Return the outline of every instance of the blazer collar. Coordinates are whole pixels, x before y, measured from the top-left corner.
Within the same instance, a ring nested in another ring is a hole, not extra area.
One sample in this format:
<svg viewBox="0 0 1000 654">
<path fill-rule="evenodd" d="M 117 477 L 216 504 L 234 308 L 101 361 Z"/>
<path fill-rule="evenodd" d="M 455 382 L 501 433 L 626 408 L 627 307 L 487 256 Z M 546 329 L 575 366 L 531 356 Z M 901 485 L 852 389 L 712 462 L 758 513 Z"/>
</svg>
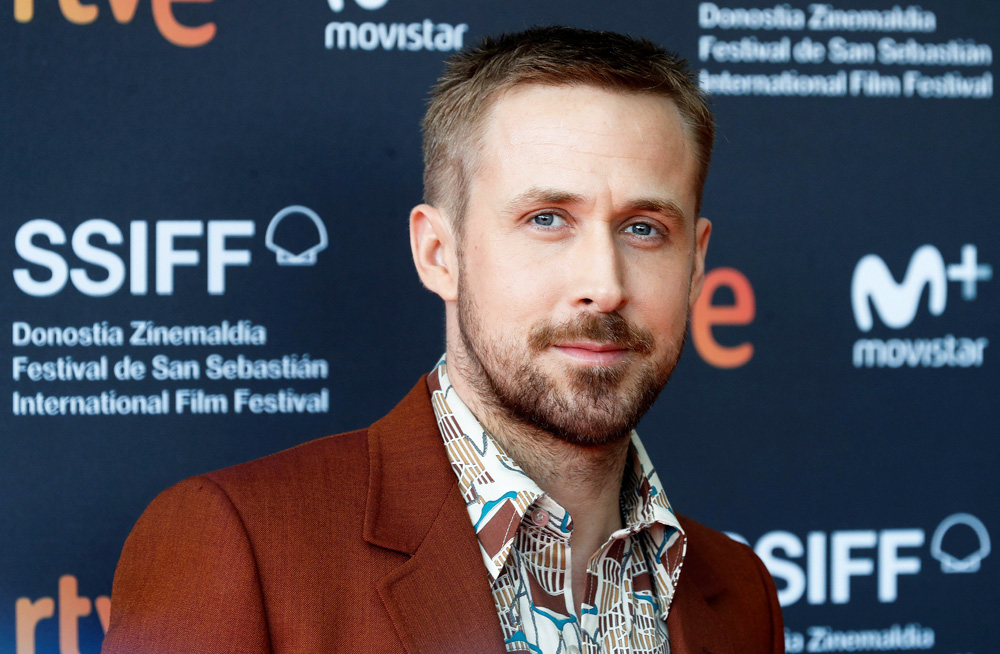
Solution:
<svg viewBox="0 0 1000 654">
<path fill-rule="evenodd" d="M 388 414 L 369 428 L 369 484 L 363 537 L 371 544 L 411 556 L 377 582 L 379 594 L 407 652 L 465 653 L 469 652 L 504 653 L 503 638 L 486 570 L 482 562 L 479 546 L 446 453 L 431 405 L 425 376 L 421 378 L 405 398 Z"/>
<path fill-rule="evenodd" d="M 411 555 L 415 554 L 442 508 L 446 498 L 456 491 L 457 479 L 451 470 L 432 408 L 424 375 L 395 408 L 368 429 L 369 457 L 369 479 L 364 532 L 365 539 L 372 544 Z"/>
</svg>

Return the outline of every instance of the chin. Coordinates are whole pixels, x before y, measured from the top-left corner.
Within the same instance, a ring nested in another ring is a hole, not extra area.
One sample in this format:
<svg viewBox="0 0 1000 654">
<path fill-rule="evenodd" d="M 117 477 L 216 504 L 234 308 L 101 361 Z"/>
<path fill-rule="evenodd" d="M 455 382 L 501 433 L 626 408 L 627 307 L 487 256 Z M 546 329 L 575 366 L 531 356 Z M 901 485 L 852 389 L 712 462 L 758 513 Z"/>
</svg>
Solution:
<svg viewBox="0 0 1000 654">
<path fill-rule="evenodd" d="M 608 445 L 626 439 L 652 405 L 666 383 L 669 373 L 659 375 L 650 367 L 643 367 L 632 376 L 628 375 L 630 364 L 625 362 L 612 366 L 588 366 L 572 370 L 562 385 L 549 376 L 537 373 L 517 376 L 524 382 L 517 387 L 498 388 L 497 399 L 509 417 L 535 429 L 547 432 L 556 438 L 575 445 L 588 446 Z"/>
</svg>

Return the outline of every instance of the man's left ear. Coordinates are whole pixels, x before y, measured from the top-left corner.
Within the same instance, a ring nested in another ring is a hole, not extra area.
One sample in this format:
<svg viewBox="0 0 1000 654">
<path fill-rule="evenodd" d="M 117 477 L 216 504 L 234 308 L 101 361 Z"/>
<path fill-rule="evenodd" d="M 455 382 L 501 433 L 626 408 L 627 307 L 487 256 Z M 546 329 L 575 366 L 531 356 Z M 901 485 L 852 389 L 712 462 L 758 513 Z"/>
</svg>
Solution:
<svg viewBox="0 0 1000 654">
<path fill-rule="evenodd" d="M 711 222 L 703 217 L 699 217 L 696 224 L 695 236 L 694 259 L 693 263 L 689 299 L 689 307 L 693 308 L 702 290 L 705 274 L 705 261 L 712 228 Z"/>
</svg>

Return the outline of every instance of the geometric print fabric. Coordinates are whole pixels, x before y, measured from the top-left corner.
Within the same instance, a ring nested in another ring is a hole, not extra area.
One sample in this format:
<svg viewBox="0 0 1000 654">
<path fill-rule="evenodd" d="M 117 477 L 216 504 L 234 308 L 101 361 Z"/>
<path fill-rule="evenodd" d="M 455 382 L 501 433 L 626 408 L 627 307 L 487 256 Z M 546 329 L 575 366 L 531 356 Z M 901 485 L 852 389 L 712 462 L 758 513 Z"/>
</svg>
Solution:
<svg viewBox="0 0 1000 654">
<path fill-rule="evenodd" d="M 449 382 L 444 356 L 427 379 L 433 407 L 445 447 L 478 538 L 508 652 L 533 652 L 537 654 L 633 654 L 669 653 L 666 621 L 686 549 L 686 539 L 639 439 L 633 430 L 620 496 L 623 525 L 588 561 L 586 592 L 577 616 L 570 582 L 572 517 L 537 486 L 506 454 L 463 403 Z"/>
</svg>

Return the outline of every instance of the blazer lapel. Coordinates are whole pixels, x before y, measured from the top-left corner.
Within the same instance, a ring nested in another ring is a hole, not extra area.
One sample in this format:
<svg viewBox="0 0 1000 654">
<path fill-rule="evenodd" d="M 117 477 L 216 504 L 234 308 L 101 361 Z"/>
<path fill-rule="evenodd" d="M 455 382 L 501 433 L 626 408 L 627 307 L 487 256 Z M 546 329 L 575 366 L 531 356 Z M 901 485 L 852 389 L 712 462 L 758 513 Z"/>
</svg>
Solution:
<svg viewBox="0 0 1000 654">
<path fill-rule="evenodd" d="M 371 544 L 406 554 L 409 558 L 378 582 L 379 594 L 406 651 L 451 654 L 505 652 L 503 638 L 480 548 L 446 454 L 430 402 L 425 377 L 409 393 L 389 414 L 369 428 L 369 486 L 363 537 Z M 726 591 L 722 582 L 702 558 L 696 543 L 690 543 L 667 623 L 672 654 L 738 654 L 740 647 L 727 636 L 726 618 L 713 608 L 713 599 Z"/>
<path fill-rule="evenodd" d="M 379 581 L 379 594 L 407 652 L 504 652 L 503 638 L 486 571 L 466 508 L 457 487 L 457 479 L 450 466 L 435 419 L 425 378 L 421 379 L 395 409 L 369 429 L 369 488 L 363 537 L 372 544 L 404 553 L 411 557 Z"/>
<path fill-rule="evenodd" d="M 689 544 L 675 596 L 667 620 L 671 654 L 738 654 L 739 648 L 727 635 L 726 618 L 713 608 L 713 599 L 725 591 L 723 583 L 701 557 L 697 548 Z"/>
</svg>

